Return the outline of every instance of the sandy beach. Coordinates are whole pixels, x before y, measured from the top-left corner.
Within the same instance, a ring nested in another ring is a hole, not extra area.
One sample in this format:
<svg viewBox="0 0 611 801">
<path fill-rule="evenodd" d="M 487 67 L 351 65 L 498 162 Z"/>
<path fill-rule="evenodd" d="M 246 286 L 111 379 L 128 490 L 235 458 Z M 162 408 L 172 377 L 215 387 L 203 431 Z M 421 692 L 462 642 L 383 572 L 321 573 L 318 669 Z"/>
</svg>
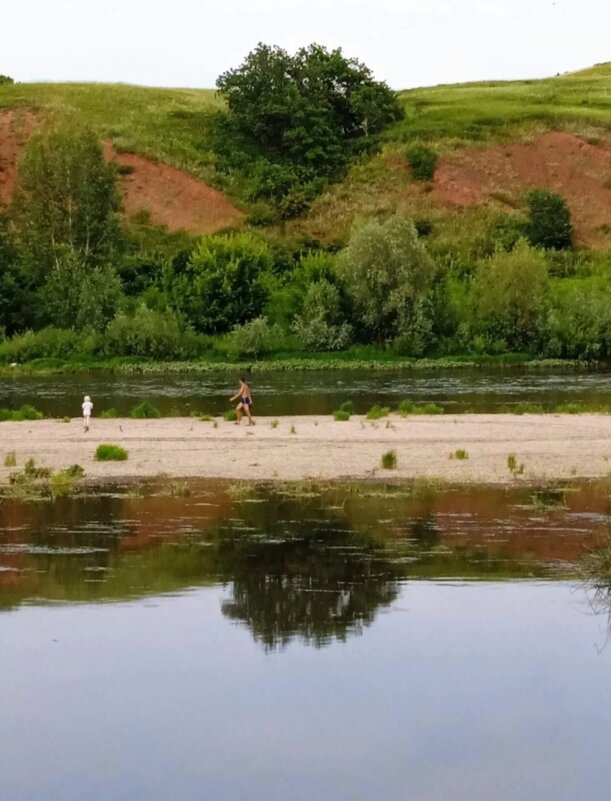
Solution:
<svg viewBox="0 0 611 801">
<path fill-rule="evenodd" d="M 154 476 L 162 473 L 174 477 L 206 477 L 263 480 L 337 479 L 383 480 L 433 477 L 453 482 L 502 484 L 517 481 L 605 477 L 611 470 L 611 416 L 585 414 L 581 415 L 467 415 L 399 418 L 394 416 L 373 422 L 356 415 L 346 422 L 336 422 L 329 416 L 301 416 L 257 419 L 256 427 L 218 420 L 217 426 L 191 418 L 93 420 L 90 432 L 84 433 L 80 418 L 67 423 L 51 420 L 0 423 L 0 482 L 6 483 L 11 472 L 21 467 L 30 456 L 40 465 L 58 469 L 77 463 L 83 466 L 89 479 L 110 479 Z M 117 443 L 128 450 L 129 460 L 122 462 L 96 462 L 93 455 L 99 443 Z M 397 451 L 397 469 L 381 469 L 381 455 L 390 450 Z M 518 464 L 524 464 L 524 473 L 516 479 L 507 468 L 507 456 L 514 453 Z M 5 455 L 14 450 L 18 468 L 4 467 Z M 454 455 L 457 450 L 466 450 L 468 458 L 459 460 Z"/>
</svg>

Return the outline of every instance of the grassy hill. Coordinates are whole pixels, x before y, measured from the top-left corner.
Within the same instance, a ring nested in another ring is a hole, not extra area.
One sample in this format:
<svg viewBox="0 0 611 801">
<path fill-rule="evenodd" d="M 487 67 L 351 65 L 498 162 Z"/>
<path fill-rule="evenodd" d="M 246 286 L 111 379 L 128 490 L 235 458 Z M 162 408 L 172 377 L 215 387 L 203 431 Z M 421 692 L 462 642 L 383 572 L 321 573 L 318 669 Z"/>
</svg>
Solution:
<svg viewBox="0 0 611 801">
<path fill-rule="evenodd" d="M 532 127 L 554 129 L 570 126 L 573 130 L 587 132 L 593 126 L 609 130 L 611 126 L 611 61 L 582 71 L 540 80 L 485 82 L 442 86 L 401 92 L 401 98 L 407 110 L 406 119 L 397 125 L 389 135 L 389 140 L 405 142 L 415 138 L 444 143 L 457 139 L 464 143 L 470 143 L 527 133 Z"/>
<path fill-rule="evenodd" d="M 383 152 L 354 166 L 345 180 L 319 197 L 308 216 L 283 228 L 282 234 L 305 236 L 326 242 L 343 240 L 354 217 L 398 209 L 434 224 L 432 246 L 444 248 L 445 239 L 462 239 L 467 252 L 477 254 L 489 224 L 496 224 L 499 216 L 520 208 L 520 185 L 504 186 L 484 192 L 480 202 L 451 203 L 438 187 L 414 182 L 405 160 L 406 143 L 424 141 L 439 154 L 446 169 L 452 166 L 442 160 L 474 148 L 483 149 L 520 141 L 531 141 L 546 131 L 564 131 L 584 139 L 593 147 L 607 148 L 611 140 L 611 64 L 603 64 L 583 71 L 542 80 L 446 85 L 400 92 L 406 111 L 405 119 L 386 132 Z M 125 85 L 85 84 L 17 84 L 0 86 L 0 109 L 31 109 L 40 120 L 66 114 L 86 122 L 120 151 L 130 151 L 166 162 L 226 192 L 239 205 L 248 212 L 248 203 L 240 194 L 239 180 L 216 171 L 208 127 L 209 116 L 221 103 L 213 90 L 147 88 Z M 596 241 L 598 247 L 609 245 L 603 225 L 597 217 L 595 231 L 581 237 L 586 244 Z M 611 179 L 603 170 L 599 204 L 605 206 L 604 182 Z M 466 178 L 459 172 L 450 179 L 459 183 Z M 562 192 L 562 175 L 552 186 Z M 580 187 L 572 204 L 578 206 Z M 584 197 L 592 194 L 584 185 Z M 560 150 L 556 159 L 567 158 Z"/>
</svg>

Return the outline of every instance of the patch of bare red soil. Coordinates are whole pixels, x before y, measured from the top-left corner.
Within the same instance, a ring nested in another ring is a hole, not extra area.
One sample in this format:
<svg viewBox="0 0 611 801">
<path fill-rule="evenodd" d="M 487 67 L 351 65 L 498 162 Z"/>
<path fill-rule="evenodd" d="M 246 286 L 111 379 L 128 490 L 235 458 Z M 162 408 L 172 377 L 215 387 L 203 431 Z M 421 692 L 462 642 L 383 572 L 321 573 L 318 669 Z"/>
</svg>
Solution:
<svg viewBox="0 0 611 801">
<path fill-rule="evenodd" d="M 152 222 L 164 225 L 171 230 L 183 230 L 197 234 L 206 234 L 240 224 L 245 216 L 231 203 L 225 195 L 183 171 L 157 161 L 131 153 L 117 153 L 110 143 L 105 143 L 105 154 L 109 160 L 131 168 L 131 173 L 118 175 L 125 213 L 130 216 L 144 209 L 149 212 Z"/>
<path fill-rule="evenodd" d="M 33 114 L 27 111 L 20 111 L 11 110 L 0 112 L 0 206 L 8 201 L 17 183 L 17 162 L 20 154 L 27 140 L 36 126 L 36 120 Z"/>
<path fill-rule="evenodd" d="M 110 142 L 104 144 L 106 159 L 131 168 L 131 173 L 119 175 L 119 183 L 126 215 L 130 216 L 144 209 L 149 212 L 152 223 L 164 225 L 171 230 L 185 230 L 194 234 L 206 234 L 240 224 L 245 215 L 233 205 L 224 194 L 198 180 L 186 172 L 157 161 L 134 154 L 115 152 Z M 24 146 L 37 124 L 35 116 L 29 111 L 8 110 L 0 112 L 0 206 L 8 203 L 17 183 L 17 161 Z"/>
<path fill-rule="evenodd" d="M 550 132 L 540 136 L 533 141 L 505 145 L 492 148 L 464 150 L 439 159 L 435 175 L 433 195 L 437 202 L 448 207 L 467 207 L 492 203 L 511 205 L 520 202 L 522 192 L 533 188 L 546 188 L 557 192 L 565 198 L 570 208 L 574 226 L 576 243 L 594 247 L 608 246 L 611 242 L 611 149 L 603 143 L 592 144 L 572 134 L 561 132 Z"/>
</svg>

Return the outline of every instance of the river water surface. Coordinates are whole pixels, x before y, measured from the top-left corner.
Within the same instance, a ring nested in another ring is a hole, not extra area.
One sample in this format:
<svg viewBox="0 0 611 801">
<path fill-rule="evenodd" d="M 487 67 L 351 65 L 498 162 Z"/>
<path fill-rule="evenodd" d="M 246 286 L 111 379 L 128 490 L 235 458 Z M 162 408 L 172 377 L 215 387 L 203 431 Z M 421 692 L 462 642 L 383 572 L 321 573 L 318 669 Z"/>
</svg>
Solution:
<svg viewBox="0 0 611 801">
<path fill-rule="evenodd" d="M 611 372 L 589 372 L 572 369 L 557 371 L 516 368 L 494 369 L 464 369 L 447 370 L 382 370 L 257 372 L 248 378 L 255 397 L 257 413 L 265 415 L 301 414 L 329 414 L 348 399 L 353 400 L 356 413 L 363 413 L 376 403 L 395 407 L 403 398 L 440 404 L 449 412 L 496 412 L 509 409 L 521 402 L 538 403 L 548 411 L 560 403 L 579 402 L 591 405 L 608 404 L 611 398 Z M 94 401 L 94 415 L 112 407 L 123 417 L 133 406 L 146 399 L 156 404 L 163 414 L 219 413 L 228 409 L 228 399 L 237 389 L 237 376 L 219 372 L 196 374 L 141 375 L 127 376 L 104 374 L 0 378 L 0 407 L 16 408 L 27 402 L 47 414 L 58 417 L 80 415 L 83 395 L 90 394 Z"/>
<path fill-rule="evenodd" d="M 6 500 L 0 504 L 0 797 L 9 801 L 245 800 L 358 801 L 368 799 L 541 801 L 606 797 L 611 776 L 608 748 L 611 729 L 611 652 L 605 596 L 580 580 L 580 559 L 609 535 L 610 487 L 599 483 L 536 488 L 439 488 L 423 483 L 394 487 L 374 485 L 276 486 L 231 485 L 225 482 L 172 483 L 110 488 L 93 496 L 42 501 Z"/>
</svg>

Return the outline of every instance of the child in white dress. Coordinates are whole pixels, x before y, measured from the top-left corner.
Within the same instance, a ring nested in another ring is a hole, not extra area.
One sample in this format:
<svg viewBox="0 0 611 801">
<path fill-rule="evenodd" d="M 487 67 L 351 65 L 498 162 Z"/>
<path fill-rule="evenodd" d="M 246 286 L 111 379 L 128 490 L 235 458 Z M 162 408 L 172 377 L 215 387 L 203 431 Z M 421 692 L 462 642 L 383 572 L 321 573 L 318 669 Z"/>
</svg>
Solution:
<svg viewBox="0 0 611 801">
<path fill-rule="evenodd" d="M 84 400 L 82 405 L 84 424 L 84 430 L 86 433 L 89 429 L 89 424 L 91 413 L 93 408 L 93 404 L 89 395 L 85 395 Z"/>
</svg>

